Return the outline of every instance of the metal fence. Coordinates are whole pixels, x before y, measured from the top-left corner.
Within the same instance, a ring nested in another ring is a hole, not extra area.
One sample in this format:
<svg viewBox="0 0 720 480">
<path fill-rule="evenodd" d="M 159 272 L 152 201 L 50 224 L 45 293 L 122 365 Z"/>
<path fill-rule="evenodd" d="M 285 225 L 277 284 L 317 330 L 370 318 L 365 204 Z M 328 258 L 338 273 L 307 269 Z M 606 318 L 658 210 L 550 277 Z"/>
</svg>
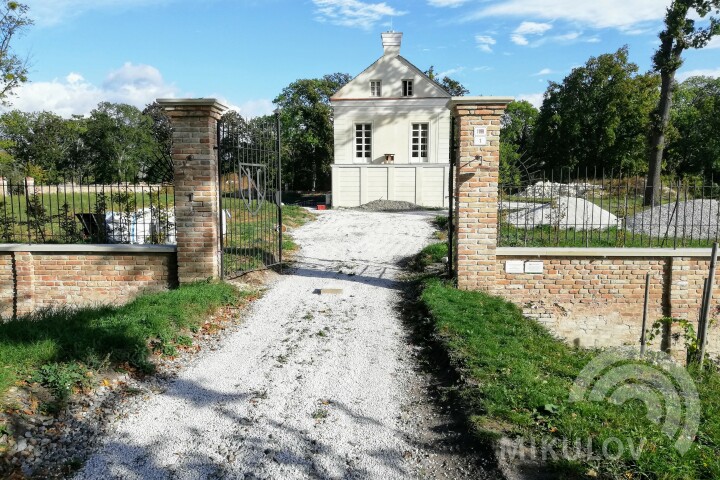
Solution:
<svg viewBox="0 0 720 480">
<path fill-rule="evenodd" d="M 591 175 L 565 171 L 524 182 L 499 184 L 498 245 L 506 247 L 520 246 L 533 247 L 651 247 L 664 248 L 709 247 L 720 238 L 720 188 L 712 179 L 705 181 L 694 179 L 665 179 L 652 207 L 643 204 L 648 180 L 644 177 L 616 177 L 595 172 Z"/>
<path fill-rule="evenodd" d="M 83 180 L 51 185 L 38 182 L 28 178 L 21 182 L 15 182 L 0 179 L 0 242 L 8 243 L 63 244 L 87 243 L 104 244 L 175 244 L 175 236 L 174 188 L 172 184 L 121 183 L 107 185 L 94 184 Z"/>
</svg>

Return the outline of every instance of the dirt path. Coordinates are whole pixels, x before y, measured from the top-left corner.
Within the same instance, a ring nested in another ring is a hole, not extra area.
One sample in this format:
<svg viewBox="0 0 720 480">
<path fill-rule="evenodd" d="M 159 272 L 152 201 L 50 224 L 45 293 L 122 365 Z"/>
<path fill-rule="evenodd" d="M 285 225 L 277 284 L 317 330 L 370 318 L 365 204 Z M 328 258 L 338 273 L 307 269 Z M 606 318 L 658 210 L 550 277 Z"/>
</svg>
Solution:
<svg viewBox="0 0 720 480">
<path fill-rule="evenodd" d="M 429 379 L 415 370 L 414 347 L 410 346 L 396 307 L 400 299 L 397 261 L 419 251 L 431 238 L 430 213 L 395 214 L 331 210 L 294 234 L 302 249 L 295 269 L 276 281 L 248 313 L 248 319 L 216 351 L 203 354 L 164 391 L 143 404 L 138 413 L 123 420 L 78 474 L 78 478 L 344 478 L 397 478 L 459 476 L 477 478 L 483 474 L 465 459 L 454 459 L 434 447 L 453 434 L 445 431 L 446 418 L 434 411 L 426 395 Z M 343 293 L 318 295 L 315 291 L 326 288 L 341 289 Z"/>
</svg>

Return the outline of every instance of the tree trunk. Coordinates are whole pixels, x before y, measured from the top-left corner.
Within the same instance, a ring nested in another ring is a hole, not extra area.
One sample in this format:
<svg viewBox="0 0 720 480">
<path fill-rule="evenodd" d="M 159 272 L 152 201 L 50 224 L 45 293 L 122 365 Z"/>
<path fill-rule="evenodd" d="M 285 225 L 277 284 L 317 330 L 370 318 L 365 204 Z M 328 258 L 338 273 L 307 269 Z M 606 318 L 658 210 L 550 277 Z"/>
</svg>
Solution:
<svg viewBox="0 0 720 480">
<path fill-rule="evenodd" d="M 664 71 L 664 69 L 661 73 L 661 95 L 655 120 L 653 123 L 649 159 L 649 165 L 648 180 L 644 196 L 644 206 L 653 206 L 657 204 L 660 198 L 662 161 L 664 152 L 667 126 L 668 126 L 671 112 L 673 87 L 675 79 L 675 70 Z"/>
</svg>

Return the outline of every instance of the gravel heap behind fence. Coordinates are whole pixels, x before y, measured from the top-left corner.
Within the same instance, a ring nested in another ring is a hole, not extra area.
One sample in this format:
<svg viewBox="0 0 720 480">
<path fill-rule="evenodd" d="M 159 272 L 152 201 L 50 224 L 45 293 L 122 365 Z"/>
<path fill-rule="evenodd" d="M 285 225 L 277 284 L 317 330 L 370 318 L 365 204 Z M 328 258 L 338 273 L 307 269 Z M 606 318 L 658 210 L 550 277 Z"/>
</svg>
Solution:
<svg viewBox="0 0 720 480">
<path fill-rule="evenodd" d="M 655 237 L 663 237 L 674 238 L 677 231 L 677 238 L 683 237 L 688 240 L 695 239 L 716 239 L 720 231 L 720 201 L 700 199 L 685 202 L 671 203 L 650 208 L 626 219 L 626 228 L 635 232 Z"/>
<path fill-rule="evenodd" d="M 535 198 L 556 198 L 560 196 L 573 197 L 585 197 L 591 193 L 599 193 L 603 188 L 599 185 L 584 183 L 574 183 L 566 184 L 547 181 L 540 181 L 533 185 L 528 186 L 524 191 L 517 194 L 522 197 Z"/>
<path fill-rule="evenodd" d="M 619 222 L 616 216 L 591 202 L 575 197 L 560 197 L 556 202 L 543 204 L 524 204 L 529 206 L 507 215 L 507 223 L 519 228 L 531 228 L 546 225 L 556 226 L 563 230 L 571 228 L 580 231 L 586 230 L 605 229 L 609 227 L 618 226 Z"/>
<path fill-rule="evenodd" d="M 360 206 L 358 209 L 369 211 L 410 211 L 421 210 L 425 208 L 411 202 L 403 201 L 380 200 L 376 200 Z"/>
</svg>

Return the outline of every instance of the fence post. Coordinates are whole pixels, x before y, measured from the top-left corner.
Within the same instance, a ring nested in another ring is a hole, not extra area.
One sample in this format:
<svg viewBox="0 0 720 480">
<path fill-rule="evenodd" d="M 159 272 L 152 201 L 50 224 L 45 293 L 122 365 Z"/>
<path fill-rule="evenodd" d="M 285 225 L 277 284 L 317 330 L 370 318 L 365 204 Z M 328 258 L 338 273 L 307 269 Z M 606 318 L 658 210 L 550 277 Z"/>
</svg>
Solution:
<svg viewBox="0 0 720 480">
<path fill-rule="evenodd" d="M 169 116 L 173 130 L 172 156 L 174 168 L 175 208 L 177 241 L 178 281 L 183 284 L 220 276 L 219 202 L 219 188 L 218 157 L 216 149 L 217 137 L 217 123 L 226 107 L 214 99 L 158 99 L 158 103 Z"/>
<path fill-rule="evenodd" d="M 455 134 L 459 136 L 456 165 L 456 192 L 457 220 L 455 231 L 457 243 L 456 264 L 455 268 L 458 286 L 461 290 L 491 290 L 496 276 L 496 262 L 498 206 L 499 160 L 499 139 L 502 116 L 507 105 L 513 99 L 504 97 L 453 97 L 451 104 L 456 124 Z"/>
</svg>

